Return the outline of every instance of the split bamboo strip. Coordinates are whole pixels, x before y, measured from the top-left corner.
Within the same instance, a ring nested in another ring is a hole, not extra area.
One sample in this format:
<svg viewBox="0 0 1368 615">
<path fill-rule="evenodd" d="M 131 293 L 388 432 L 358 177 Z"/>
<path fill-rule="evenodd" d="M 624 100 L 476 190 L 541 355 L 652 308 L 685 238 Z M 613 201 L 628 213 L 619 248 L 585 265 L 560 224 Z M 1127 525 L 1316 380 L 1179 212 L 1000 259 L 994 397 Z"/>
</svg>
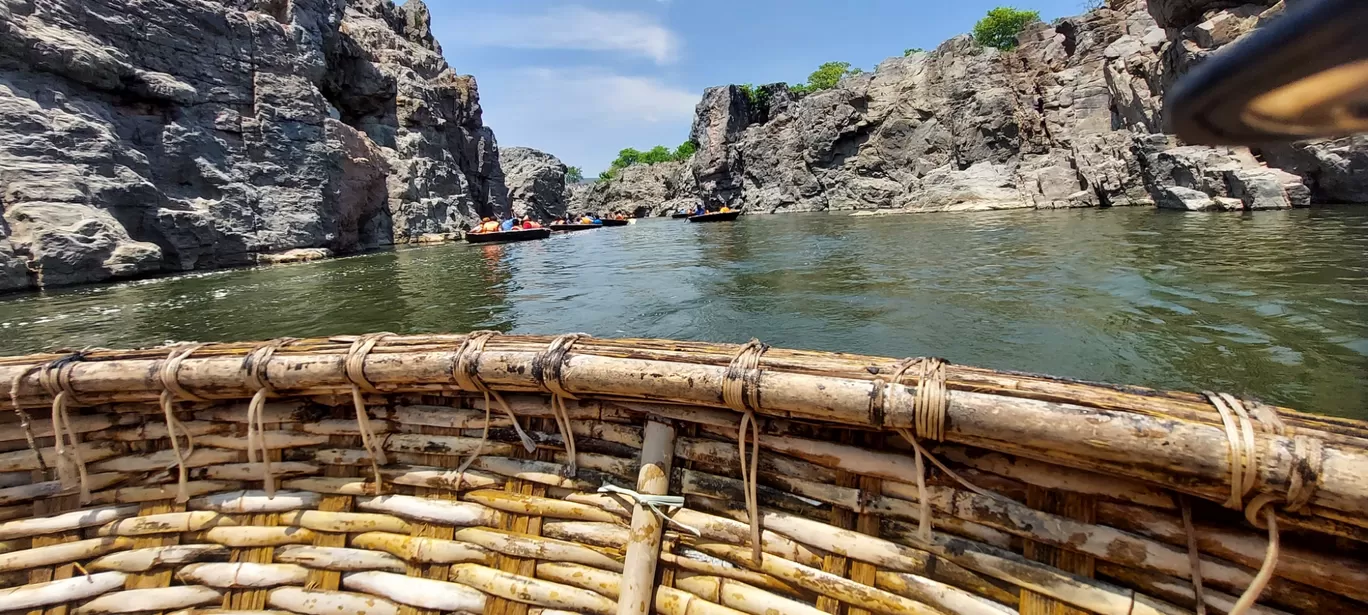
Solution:
<svg viewBox="0 0 1368 615">
<path fill-rule="evenodd" d="M 551 580 L 594 592 L 615 600 L 619 600 L 622 580 L 620 575 L 572 564 L 542 563 L 537 566 L 536 574 L 540 578 Z M 657 586 L 654 591 L 653 605 L 655 613 L 662 615 L 741 615 L 740 611 L 709 601 L 704 598 L 671 587 Z"/>
<path fill-rule="evenodd" d="M 486 594 L 460 584 L 406 576 L 385 572 L 372 571 L 349 573 L 343 576 L 343 585 L 349 589 L 387 598 L 401 604 L 441 611 L 458 611 L 478 614 L 483 612 L 486 604 Z"/>
<path fill-rule="evenodd" d="M 118 572 L 104 572 L 82 577 L 70 578 L 9 588 L 0 590 L 0 612 L 19 611 L 58 604 L 95 597 L 122 588 L 127 578 L 125 574 Z"/>
<path fill-rule="evenodd" d="M 429 564 L 446 564 L 471 562 L 484 563 L 490 560 L 490 553 L 483 548 L 467 543 L 449 540 L 404 535 L 380 532 L 368 532 L 355 536 L 351 542 L 354 547 L 387 553 L 408 561 Z"/>
<path fill-rule="evenodd" d="M 769 615 L 779 613 L 786 615 L 824 615 L 824 611 L 798 601 L 789 599 L 737 581 L 721 577 L 697 575 L 680 575 L 675 578 L 677 588 L 718 604 L 739 610 L 750 615 Z"/>
<path fill-rule="evenodd" d="M 286 585 L 304 585 L 309 571 L 304 567 L 288 563 L 272 564 L 241 562 L 239 563 L 195 563 L 180 567 L 175 576 L 185 583 L 193 583 L 220 589 L 265 588 Z"/>
<path fill-rule="evenodd" d="M 591 613 L 598 615 L 610 615 L 615 609 L 614 603 L 600 595 L 563 584 L 534 579 L 475 564 L 458 564 L 451 567 L 451 577 L 454 581 L 506 599 L 539 606 Z"/>
<path fill-rule="evenodd" d="M 874 588 L 813 568 L 801 565 L 763 552 L 758 562 L 751 559 L 751 553 L 739 547 L 714 543 L 700 543 L 695 546 L 703 552 L 762 571 L 777 578 L 870 611 L 887 615 L 938 615 L 939 611 L 926 604 Z"/>
<path fill-rule="evenodd" d="M 677 579 L 686 572 L 706 576 L 714 576 L 739 581 L 769 591 L 797 598 L 804 597 L 804 591 L 765 574 L 732 564 L 724 560 L 710 556 L 688 547 L 676 546 L 671 553 L 661 553 L 661 561 L 677 569 L 675 573 Z"/>
<path fill-rule="evenodd" d="M 337 615 L 341 613 L 352 613 L 368 615 L 399 615 L 399 607 L 387 600 L 366 594 L 308 589 L 292 587 L 282 587 L 271 590 L 268 594 L 267 605 L 287 611 L 304 615 Z"/>
<path fill-rule="evenodd" d="M 657 564 L 661 547 L 662 521 L 656 505 L 650 505 L 641 499 L 666 495 L 669 487 L 669 480 L 674 452 L 675 430 L 673 426 L 659 421 L 647 421 L 641 451 L 634 506 L 631 521 L 631 535 L 625 547 L 626 553 L 617 615 L 647 615 L 653 602 Z"/>
<path fill-rule="evenodd" d="M 98 615 L 172 610 L 215 603 L 222 599 L 222 593 L 212 588 L 193 585 L 183 586 L 136 589 L 109 593 L 96 598 L 73 610 L 73 615 Z"/>
<path fill-rule="evenodd" d="M 104 537 L 57 544 L 29 549 L 13 551 L 0 555 L 0 572 L 7 572 L 76 561 L 85 561 L 114 551 L 127 550 L 132 546 L 132 540 L 125 538 Z"/>
<path fill-rule="evenodd" d="M 400 573 L 406 572 L 406 565 L 402 560 L 392 555 L 359 548 L 329 547 L 306 545 L 291 545 L 277 548 L 273 560 L 282 563 L 297 564 L 312 568 L 346 572 L 377 571 Z"/>
<path fill-rule="evenodd" d="M 379 532 L 408 533 L 411 528 L 409 523 L 395 516 L 371 513 L 328 512 L 313 510 L 298 510 L 280 514 L 281 523 L 305 528 L 316 531 L 342 533 Z"/>
<path fill-rule="evenodd" d="M 145 572 L 159 566 L 172 566 L 204 561 L 227 560 L 230 551 L 225 546 L 213 544 L 192 544 L 190 545 L 170 545 L 138 549 L 113 553 L 98 558 L 88 564 L 87 569 L 94 571 L 106 570 L 133 573 Z"/>
</svg>

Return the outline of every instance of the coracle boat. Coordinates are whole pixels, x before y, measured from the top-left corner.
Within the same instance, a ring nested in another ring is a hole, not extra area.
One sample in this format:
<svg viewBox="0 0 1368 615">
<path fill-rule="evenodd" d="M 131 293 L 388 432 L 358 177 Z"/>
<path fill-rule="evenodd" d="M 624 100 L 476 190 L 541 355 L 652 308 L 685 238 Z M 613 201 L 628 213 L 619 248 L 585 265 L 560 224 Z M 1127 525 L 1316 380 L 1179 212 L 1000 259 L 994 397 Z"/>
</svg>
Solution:
<svg viewBox="0 0 1368 615">
<path fill-rule="evenodd" d="M 497 243 L 535 240 L 549 238 L 553 231 L 548 228 L 535 228 L 533 229 L 526 229 L 507 231 L 480 233 L 465 233 L 465 240 L 470 243 Z"/>
<path fill-rule="evenodd" d="M 577 334 L 541 338 L 478 332 L 464 335 L 363 336 L 35 355 L 0 359 L 0 379 L 12 385 L 0 456 L 0 611 L 88 614 L 164 611 L 390 615 L 437 612 L 566 614 L 807 615 L 841 611 L 885 614 L 1095 613 L 1105 615 L 1173 615 L 1195 611 L 1272 614 L 1364 612 L 1368 593 L 1368 424 L 1315 416 L 1218 393 L 1191 394 L 1109 386 L 951 365 L 934 358 L 904 359 L 662 340 L 600 340 Z"/>
<path fill-rule="evenodd" d="M 566 223 L 562 224 L 553 224 L 549 225 L 549 228 L 555 231 L 567 232 L 578 231 L 601 228 L 605 225 L 596 223 L 590 224 L 573 223 L 575 224 Z"/>
<path fill-rule="evenodd" d="M 615 227 L 626 226 L 631 222 L 626 219 L 602 219 L 602 226 L 609 227 Z"/>
<path fill-rule="evenodd" d="M 732 211 L 728 212 L 723 212 L 707 213 L 700 215 L 689 216 L 688 219 L 691 222 L 707 222 L 730 221 L 735 220 L 741 215 L 741 211 Z"/>
</svg>

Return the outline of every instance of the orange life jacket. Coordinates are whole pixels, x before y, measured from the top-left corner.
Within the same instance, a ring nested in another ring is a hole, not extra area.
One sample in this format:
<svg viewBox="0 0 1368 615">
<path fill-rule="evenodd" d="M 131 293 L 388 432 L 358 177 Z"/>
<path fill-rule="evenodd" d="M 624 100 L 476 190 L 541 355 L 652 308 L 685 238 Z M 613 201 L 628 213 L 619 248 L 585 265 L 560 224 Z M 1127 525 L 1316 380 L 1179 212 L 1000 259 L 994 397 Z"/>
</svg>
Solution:
<svg viewBox="0 0 1368 615">
<path fill-rule="evenodd" d="M 495 221 L 489 221 L 482 224 L 480 228 L 480 232 L 499 232 L 499 223 Z"/>
</svg>

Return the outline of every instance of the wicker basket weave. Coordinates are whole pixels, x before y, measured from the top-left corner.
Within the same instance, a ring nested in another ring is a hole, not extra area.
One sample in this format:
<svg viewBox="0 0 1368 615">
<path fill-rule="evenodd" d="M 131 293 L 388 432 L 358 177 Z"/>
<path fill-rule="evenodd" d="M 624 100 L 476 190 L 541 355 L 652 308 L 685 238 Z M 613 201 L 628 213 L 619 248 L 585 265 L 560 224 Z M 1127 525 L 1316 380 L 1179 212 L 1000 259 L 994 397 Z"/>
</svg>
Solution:
<svg viewBox="0 0 1368 615">
<path fill-rule="evenodd" d="M 1050 613 L 1159 614 L 1242 611 L 1261 613 L 1368 612 L 1368 443 L 1365 426 L 1213 394 L 1195 395 L 1091 384 L 912 360 L 684 342 L 484 334 L 349 337 L 0 358 L 13 409 L 0 432 L 0 612 L 83 614 L 145 612 L 290 612 L 313 615 L 463 612 L 503 615 L 579 613 L 752 614 Z"/>
</svg>

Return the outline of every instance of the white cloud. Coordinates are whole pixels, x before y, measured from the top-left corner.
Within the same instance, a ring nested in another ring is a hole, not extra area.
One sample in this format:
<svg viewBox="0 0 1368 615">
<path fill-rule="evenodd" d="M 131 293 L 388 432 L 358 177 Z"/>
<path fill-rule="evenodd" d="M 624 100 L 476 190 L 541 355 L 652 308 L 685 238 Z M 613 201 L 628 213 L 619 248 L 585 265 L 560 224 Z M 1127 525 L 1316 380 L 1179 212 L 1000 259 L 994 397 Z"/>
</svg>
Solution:
<svg viewBox="0 0 1368 615">
<path fill-rule="evenodd" d="M 655 77 L 619 74 L 600 67 L 565 67 L 561 68 L 526 68 L 491 74 L 481 79 L 481 96 L 485 122 L 495 130 L 500 144 L 532 146 L 556 155 L 569 164 L 585 167 L 586 172 L 604 169 L 622 147 L 649 147 L 657 144 L 676 145 L 687 138 L 700 93 L 673 86 Z"/>
<path fill-rule="evenodd" d="M 668 85 L 656 78 L 616 74 L 602 69 L 568 67 L 564 68 L 529 68 L 513 71 L 514 76 L 524 80 L 518 88 L 528 95 L 522 103 L 534 105 L 553 115 L 582 116 L 602 116 L 624 121 L 657 123 L 691 119 L 700 94 Z"/>
<path fill-rule="evenodd" d="M 456 45 L 487 46 L 527 49 L 553 49 L 625 52 L 650 58 L 661 65 L 677 60 L 682 44 L 680 38 L 649 15 L 631 12 L 601 11 L 579 6 L 555 7 L 539 14 L 490 14 L 469 16 L 460 36 L 451 42 Z"/>
</svg>

